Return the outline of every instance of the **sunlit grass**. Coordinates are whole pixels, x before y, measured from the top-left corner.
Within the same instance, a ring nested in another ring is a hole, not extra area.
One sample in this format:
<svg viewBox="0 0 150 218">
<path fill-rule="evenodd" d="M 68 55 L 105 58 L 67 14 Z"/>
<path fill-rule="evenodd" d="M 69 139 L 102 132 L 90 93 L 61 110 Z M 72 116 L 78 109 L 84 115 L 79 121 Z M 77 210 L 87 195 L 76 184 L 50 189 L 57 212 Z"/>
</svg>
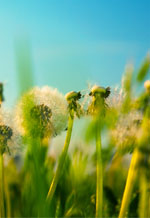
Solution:
<svg viewBox="0 0 150 218">
<path fill-rule="evenodd" d="M 150 71 L 150 57 L 148 55 L 142 65 L 138 72 L 134 72 L 132 64 L 127 66 L 120 89 L 114 89 L 110 87 L 105 88 L 96 84 L 86 93 L 71 91 L 64 97 L 58 90 L 47 86 L 42 88 L 34 87 L 28 90 L 32 84 L 33 75 L 31 69 L 26 82 L 31 79 L 29 86 L 20 77 L 21 96 L 19 101 L 8 114 L 7 109 L 3 107 L 3 84 L 1 84 L 0 101 L 0 213 L 0 217 L 117 217 L 121 218 L 126 217 L 150 217 L 150 181 L 150 133 L 149 129 L 150 123 L 150 81 L 144 82 Z M 82 131 L 82 138 L 77 135 L 72 139 L 72 134 L 76 132 L 78 128 L 72 128 L 77 119 L 80 124 L 82 117 L 85 121 L 85 125 L 77 131 Z M 57 137 L 61 137 L 59 141 L 61 148 L 58 156 L 54 153 L 55 149 L 53 143 Z M 143 85 L 144 89 L 141 93 L 135 95 L 136 91 L 135 88 Z M 19 70 L 21 73 L 24 66 L 23 60 L 19 60 Z M 61 134 L 66 135 L 65 141 Z M 30 61 L 28 60 L 29 67 L 30 69 Z M 53 153 L 50 151 L 53 147 Z"/>
</svg>

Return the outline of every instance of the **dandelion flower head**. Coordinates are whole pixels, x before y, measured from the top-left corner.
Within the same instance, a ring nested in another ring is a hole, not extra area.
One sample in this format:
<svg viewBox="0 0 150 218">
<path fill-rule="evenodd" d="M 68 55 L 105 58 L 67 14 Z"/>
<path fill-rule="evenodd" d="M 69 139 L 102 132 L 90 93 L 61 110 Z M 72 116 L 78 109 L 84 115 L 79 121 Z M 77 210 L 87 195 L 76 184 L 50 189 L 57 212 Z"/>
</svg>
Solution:
<svg viewBox="0 0 150 218">
<path fill-rule="evenodd" d="M 26 133 L 27 127 L 26 123 L 28 123 L 30 118 L 33 119 L 37 117 L 40 117 L 39 121 L 41 125 L 41 122 L 44 129 L 48 127 L 52 132 L 53 136 L 61 133 L 61 131 L 65 130 L 67 126 L 67 101 L 66 101 L 64 96 L 56 89 L 47 86 L 41 87 L 43 88 L 36 87 L 31 90 L 25 94 L 24 95 L 21 99 L 16 108 L 16 122 L 19 130 L 23 135 Z"/>
</svg>

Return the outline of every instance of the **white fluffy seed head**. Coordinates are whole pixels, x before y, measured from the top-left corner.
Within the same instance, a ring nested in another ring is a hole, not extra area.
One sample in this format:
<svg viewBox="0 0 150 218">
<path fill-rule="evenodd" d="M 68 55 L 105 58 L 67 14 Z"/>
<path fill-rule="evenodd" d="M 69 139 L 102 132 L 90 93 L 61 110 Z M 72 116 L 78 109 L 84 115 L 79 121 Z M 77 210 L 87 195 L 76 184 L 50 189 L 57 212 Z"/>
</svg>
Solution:
<svg viewBox="0 0 150 218">
<path fill-rule="evenodd" d="M 125 92 L 124 94 L 123 89 L 116 86 L 115 88 L 111 88 L 111 95 L 106 99 L 106 103 L 110 108 L 114 108 L 118 110 L 122 108 L 121 107 L 124 101 L 125 97 Z"/>
<path fill-rule="evenodd" d="M 129 113 L 120 115 L 119 119 L 115 127 L 110 133 L 112 139 L 114 143 L 121 152 L 125 152 L 132 151 L 135 145 L 135 143 L 137 139 L 138 133 L 140 130 L 140 125 L 142 121 L 142 115 L 140 112 L 136 111 L 132 111 Z"/>
<path fill-rule="evenodd" d="M 12 134 L 11 135 L 7 141 L 7 145 L 8 149 L 6 149 L 6 151 L 8 150 L 12 156 L 13 155 L 14 155 L 22 151 L 22 138 L 18 131 L 16 129 L 14 124 L 14 120 L 12 115 L 13 115 L 11 111 L 6 110 L 8 109 L 3 109 L 1 106 L 0 111 L 0 126 L 7 127 L 11 130 Z"/>
<path fill-rule="evenodd" d="M 52 114 L 50 120 L 53 130 L 53 135 L 56 135 L 61 133 L 61 131 L 65 130 L 67 126 L 67 120 L 68 116 L 67 109 L 67 102 L 64 96 L 56 89 L 46 86 L 45 86 L 41 88 L 37 87 L 34 88 L 27 93 L 26 92 L 25 97 L 29 96 L 33 97 L 34 104 L 35 106 L 42 105 L 46 106 L 51 110 Z M 28 99 L 23 96 L 18 104 L 16 108 L 16 123 L 18 127 L 18 130 L 24 135 L 26 132 L 26 130 L 23 124 L 24 122 L 24 118 L 23 113 L 25 106 L 28 102 L 25 102 L 27 101 L 23 99 Z"/>
</svg>

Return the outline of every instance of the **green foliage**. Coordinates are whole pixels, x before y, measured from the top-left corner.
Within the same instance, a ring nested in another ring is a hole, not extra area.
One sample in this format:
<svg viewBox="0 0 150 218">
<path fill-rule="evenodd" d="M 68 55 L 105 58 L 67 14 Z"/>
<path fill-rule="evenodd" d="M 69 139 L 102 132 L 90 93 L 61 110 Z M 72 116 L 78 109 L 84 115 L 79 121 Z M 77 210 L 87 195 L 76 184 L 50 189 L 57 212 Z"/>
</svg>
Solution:
<svg viewBox="0 0 150 218">
<path fill-rule="evenodd" d="M 131 65 L 127 66 L 127 67 L 123 80 L 123 84 L 122 84 L 125 95 L 125 97 L 124 101 L 122 105 L 122 112 L 124 113 L 128 113 L 130 110 L 132 106 L 132 79 L 133 69 L 132 65 Z"/>
<path fill-rule="evenodd" d="M 16 56 L 17 72 L 18 80 L 19 92 L 19 96 L 26 92 L 27 91 L 31 88 L 32 88 L 33 84 L 33 70 L 31 53 L 30 48 L 30 44 L 28 39 L 26 38 L 20 38 L 16 41 L 15 48 Z"/>
<path fill-rule="evenodd" d="M 139 82 L 143 82 L 143 81 L 147 75 L 149 70 L 150 70 L 150 55 L 148 54 L 143 63 L 141 67 L 138 72 L 137 77 L 137 81 Z"/>
<path fill-rule="evenodd" d="M 126 184 L 128 172 L 133 153 L 138 150 L 139 154 L 136 167 L 132 165 L 132 173 L 131 173 L 132 181 L 129 198 L 124 206 L 126 208 L 125 213 L 126 217 L 139 217 L 146 212 L 147 216 L 150 217 L 148 205 L 140 202 L 146 202 L 149 197 L 150 160 L 149 156 L 150 152 L 150 133 L 149 129 L 150 123 L 150 94 L 148 88 L 135 97 L 133 94 L 133 89 L 137 82 L 143 82 L 147 75 L 150 67 L 150 60 L 148 55 L 137 75 L 137 80 L 134 85 L 133 76 L 133 70 L 131 66 L 127 68 L 123 82 L 123 91 L 125 95 L 120 106 L 110 104 L 106 101 L 112 93 L 109 87 L 105 88 L 98 86 L 94 86 L 89 96 L 90 102 L 83 114 L 81 103 L 75 102 L 81 98 L 80 92 L 70 92 L 67 98 L 70 105 L 69 110 L 74 110 L 78 118 L 85 115 L 86 122 L 85 131 L 85 137 L 83 137 L 83 143 L 77 145 L 78 139 L 78 135 L 73 136 L 70 153 L 66 155 L 64 163 L 60 168 L 60 175 L 56 189 L 50 202 L 46 200 L 49 188 L 52 183 L 61 155 L 52 154 L 49 150 L 50 145 L 55 150 L 53 146 L 55 140 L 51 140 L 51 126 L 49 125 L 51 116 L 51 110 L 43 104 L 36 105 L 34 94 L 24 94 L 20 103 L 21 112 L 18 117 L 22 122 L 23 134 L 21 143 L 23 143 L 25 148 L 24 152 L 14 157 L 7 154 L 3 154 L 4 161 L 4 204 L 6 217 L 95 217 L 96 205 L 96 165 L 98 157 L 95 143 L 97 135 L 101 134 L 102 141 L 101 154 L 101 160 L 103 176 L 103 217 L 117 217 L 122 205 L 122 199 Z M 7 135 L 3 128 L 5 123 L 0 120 L 0 142 L 2 143 L 5 135 L 6 139 L 4 145 L 9 147 L 10 135 Z M 140 172 L 140 177 L 145 179 L 146 183 L 139 182 L 137 171 Z M 64 144 L 63 140 L 60 135 L 59 143 Z M 2 198 L 1 189 L 0 189 L 0 202 Z M 142 213 L 140 210 L 140 205 L 142 205 Z M 27 83 L 23 88 L 27 89 Z M 3 166 L 1 163 L 1 168 L 3 171 Z M 1 180 L 3 179 L 1 173 Z M 132 177 L 134 173 L 135 178 Z"/>
</svg>

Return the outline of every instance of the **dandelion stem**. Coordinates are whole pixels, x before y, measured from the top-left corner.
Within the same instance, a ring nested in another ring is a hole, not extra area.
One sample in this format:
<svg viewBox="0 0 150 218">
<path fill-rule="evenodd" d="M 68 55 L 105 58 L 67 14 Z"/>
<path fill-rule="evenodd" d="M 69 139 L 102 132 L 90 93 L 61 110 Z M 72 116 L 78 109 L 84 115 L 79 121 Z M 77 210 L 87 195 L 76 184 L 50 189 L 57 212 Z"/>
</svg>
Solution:
<svg viewBox="0 0 150 218">
<path fill-rule="evenodd" d="M 140 179 L 140 194 L 139 209 L 139 216 L 140 218 L 147 217 L 148 217 L 147 215 L 148 211 L 147 208 L 149 208 L 148 203 L 148 186 L 147 179 L 145 173 L 146 175 L 146 170 L 142 169 L 141 168 Z"/>
<path fill-rule="evenodd" d="M 121 205 L 119 216 L 119 218 L 123 218 L 126 217 L 126 213 L 130 202 L 130 199 L 131 195 L 135 180 L 136 180 L 137 172 L 138 168 L 138 164 L 141 158 L 141 154 L 139 150 L 137 149 L 136 148 L 133 154 L 129 169 L 126 183 L 124 192 Z"/>
<path fill-rule="evenodd" d="M 47 199 L 49 201 L 53 200 L 52 199 L 57 185 L 62 172 L 65 161 L 67 154 L 68 149 L 70 142 L 72 132 L 74 116 L 74 112 L 72 109 L 71 114 L 70 116 L 69 114 L 68 125 L 68 129 L 66 138 L 62 153 L 61 153 L 57 169 L 51 184 L 48 192 Z"/>
<path fill-rule="evenodd" d="M 4 206 L 4 168 L 3 159 L 3 155 L 0 151 L 0 217 L 5 217 Z"/>
<path fill-rule="evenodd" d="M 10 198 L 9 185 L 7 181 L 6 182 L 6 178 L 4 182 L 5 182 L 5 190 L 6 204 L 6 208 L 7 218 L 11 218 L 11 207 Z"/>
<path fill-rule="evenodd" d="M 96 146 L 97 160 L 96 173 L 97 175 L 96 182 L 97 180 L 96 185 L 96 217 L 102 217 L 103 201 L 103 168 L 102 161 L 101 144 L 101 140 L 100 129 L 100 125 L 101 124 L 97 123 L 96 130 Z"/>
</svg>

